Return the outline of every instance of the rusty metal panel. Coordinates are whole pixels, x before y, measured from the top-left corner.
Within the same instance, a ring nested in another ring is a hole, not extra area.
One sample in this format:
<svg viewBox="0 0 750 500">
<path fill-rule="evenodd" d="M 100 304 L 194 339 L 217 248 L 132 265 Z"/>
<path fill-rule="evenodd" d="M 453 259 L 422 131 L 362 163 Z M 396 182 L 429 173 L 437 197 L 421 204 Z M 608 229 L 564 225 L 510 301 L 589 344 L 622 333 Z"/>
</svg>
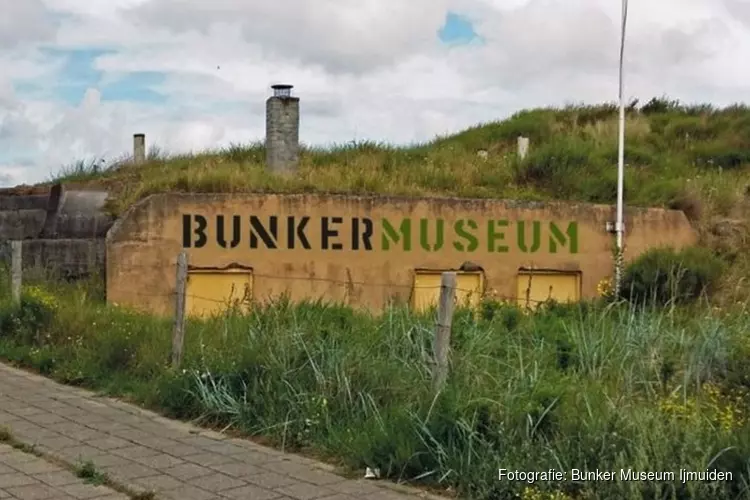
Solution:
<svg viewBox="0 0 750 500">
<path fill-rule="evenodd" d="M 206 317 L 222 313 L 231 307 L 239 307 L 244 313 L 249 311 L 253 295 L 253 275 L 251 270 L 229 270 L 190 270 L 188 274 L 186 297 L 186 315 L 194 317 Z"/>
<path fill-rule="evenodd" d="M 415 274 L 412 295 L 412 309 L 421 312 L 428 310 L 432 307 L 436 307 L 439 299 L 441 277 L 442 271 L 427 271 L 417 270 Z M 484 276 L 482 272 L 456 272 L 457 283 L 456 298 L 457 305 L 464 307 L 477 308 L 481 299 L 484 285 Z"/>
<path fill-rule="evenodd" d="M 520 306 L 526 308 L 533 308 L 550 299 L 560 303 L 577 302 L 581 297 L 581 272 L 548 271 L 550 270 L 539 271 L 523 270 L 518 273 L 517 282 L 517 299 Z"/>
</svg>

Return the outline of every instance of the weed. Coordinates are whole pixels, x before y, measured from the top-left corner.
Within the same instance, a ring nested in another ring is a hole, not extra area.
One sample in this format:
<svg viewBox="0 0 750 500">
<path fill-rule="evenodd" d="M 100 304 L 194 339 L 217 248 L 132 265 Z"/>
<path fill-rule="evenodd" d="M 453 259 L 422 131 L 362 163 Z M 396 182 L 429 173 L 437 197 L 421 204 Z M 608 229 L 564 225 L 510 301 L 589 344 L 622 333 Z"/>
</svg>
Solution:
<svg viewBox="0 0 750 500">
<path fill-rule="evenodd" d="M 88 484 L 101 485 L 107 483 L 107 474 L 97 469 L 95 464 L 91 460 L 81 461 L 79 460 L 75 467 L 75 473 L 77 477 L 84 479 Z"/>
<path fill-rule="evenodd" d="M 37 451 L 36 445 L 32 444 L 23 443 L 14 441 L 12 445 L 14 448 L 25 453 L 33 454 L 38 456 L 39 454 L 38 449 Z"/>
<path fill-rule="evenodd" d="M 145 492 L 141 492 L 135 493 L 130 495 L 131 500 L 155 500 L 156 496 L 155 492 L 151 491 L 147 491 Z"/>
</svg>

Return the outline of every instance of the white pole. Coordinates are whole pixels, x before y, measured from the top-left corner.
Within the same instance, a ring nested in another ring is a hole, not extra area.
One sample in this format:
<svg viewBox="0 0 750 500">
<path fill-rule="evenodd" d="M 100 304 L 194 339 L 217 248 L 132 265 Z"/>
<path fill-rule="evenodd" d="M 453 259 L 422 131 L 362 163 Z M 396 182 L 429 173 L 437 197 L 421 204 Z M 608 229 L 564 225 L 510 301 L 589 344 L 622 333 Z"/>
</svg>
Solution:
<svg viewBox="0 0 750 500">
<path fill-rule="evenodd" d="M 625 123 L 624 83 L 623 68 L 624 58 L 625 36 L 627 18 L 628 0 L 622 0 L 621 36 L 620 45 L 619 70 L 619 123 L 618 156 L 617 197 L 616 243 L 617 247 L 617 253 L 615 267 L 615 278 L 614 289 L 615 293 L 619 293 L 622 279 L 624 258 L 623 257 L 624 221 L 624 157 Z"/>
</svg>

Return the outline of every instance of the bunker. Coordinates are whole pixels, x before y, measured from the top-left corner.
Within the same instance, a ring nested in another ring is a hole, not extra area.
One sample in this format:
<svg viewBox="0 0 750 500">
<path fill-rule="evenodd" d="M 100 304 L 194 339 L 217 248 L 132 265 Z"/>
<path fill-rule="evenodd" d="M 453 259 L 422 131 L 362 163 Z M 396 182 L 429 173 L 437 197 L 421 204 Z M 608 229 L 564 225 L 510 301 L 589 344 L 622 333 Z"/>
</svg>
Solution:
<svg viewBox="0 0 750 500">
<path fill-rule="evenodd" d="M 458 272 L 458 299 L 475 305 L 484 295 L 532 306 L 549 299 L 567 302 L 595 296 L 598 283 L 612 274 L 613 236 L 607 228 L 614 219 L 614 207 L 604 205 L 441 198 L 414 198 L 313 194 L 154 194 L 131 207 L 112 227 L 107 236 L 107 295 L 109 301 L 162 315 L 173 314 L 177 256 L 184 251 L 188 256 L 187 309 L 189 315 L 200 316 L 219 312 L 232 302 L 248 307 L 285 293 L 293 300 L 323 298 L 378 312 L 390 302 L 403 302 L 420 311 L 437 302 L 440 274 L 450 269 Z M 697 242 L 697 234 L 681 211 L 630 208 L 626 213 L 626 261 L 651 248 L 667 245 L 679 248 Z"/>
<path fill-rule="evenodd" d="M 68 279 L 82 278 L 94 273 L 103 273 L 105 269 L 105 235 L 115 220 L 104 209 L 108 196 L 106 191 L 86 189 L 78 189 L 73 185 L 56 184 L 50 187 L 0 189 L 0 261 L 10 262 L 9 241 L 22 240 L 22 268 L 42 268 L 46 271 Z"/>
</svg>

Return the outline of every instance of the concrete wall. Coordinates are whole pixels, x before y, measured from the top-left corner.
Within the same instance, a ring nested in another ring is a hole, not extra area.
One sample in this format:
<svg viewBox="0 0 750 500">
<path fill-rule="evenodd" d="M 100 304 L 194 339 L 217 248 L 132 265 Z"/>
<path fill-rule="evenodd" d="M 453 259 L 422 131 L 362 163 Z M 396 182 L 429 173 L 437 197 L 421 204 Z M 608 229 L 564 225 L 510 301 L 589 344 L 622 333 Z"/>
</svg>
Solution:
<svg viewBox="0 0 750 500">
<path fill-rule="evenodd" d="M 274 97 L 268 99 L 266 105 L 266 160 L 268 168 L 273 171 L 280 172 L 288 171 L 297 167 L 299 159 L 299 98 L 293 97 Z"/>
<path fill-rule="evenodd" d="M 38 189 L 30 192 L 20 189 L 0 190 L 0 261 L 8 262 L 10 258 L 8 240 L 23 240 L 23 264 L 25 268 L 41 267 L 69 278 L 81 277 L 94 272 L 104 272 L 105 252 L 104 237 L 115 220 L 103 211 L 108 196 L 106 191 L 70 190 L 61 185 L 55 185 L 45 191 Z"/>
<path fill-rule="evenodd" d="M 582 297 L 594 297 L 599 280 L 611 275 L 613 236 L 606 231 L 606 222 L 614 220 L 613 206 L 554 203 L 525 203 L 506 201 L 459 199 L 415 199 L 321 195 L 252 195 L 165 194 L 148 197 L 134 206 L 115 223 L 107 237 L 107 294 L 110 301 L 161 314 L 172 314 L 176 256 L 185 248 L 191 268 L 252 268 L 253 276 L 252 294 L 257 301 L 286 292 L 294 299 L 324 297 L 375 310 L 382 308 L 389 300 L 409 300 L 417 269 L 454 270 L 468 261 L 484 269 L 486 288 L 508 298 L 516 297 L 519 268 L 580 272 Z M 633 209 L 626 211 L 626 259 L 631 259 L 650 247 L 668 245 L 678 247 L 695 243 L 698 237 L 681 211 Z M 278 239 L 271 238 L 275 228 Z"/>
</svg>

